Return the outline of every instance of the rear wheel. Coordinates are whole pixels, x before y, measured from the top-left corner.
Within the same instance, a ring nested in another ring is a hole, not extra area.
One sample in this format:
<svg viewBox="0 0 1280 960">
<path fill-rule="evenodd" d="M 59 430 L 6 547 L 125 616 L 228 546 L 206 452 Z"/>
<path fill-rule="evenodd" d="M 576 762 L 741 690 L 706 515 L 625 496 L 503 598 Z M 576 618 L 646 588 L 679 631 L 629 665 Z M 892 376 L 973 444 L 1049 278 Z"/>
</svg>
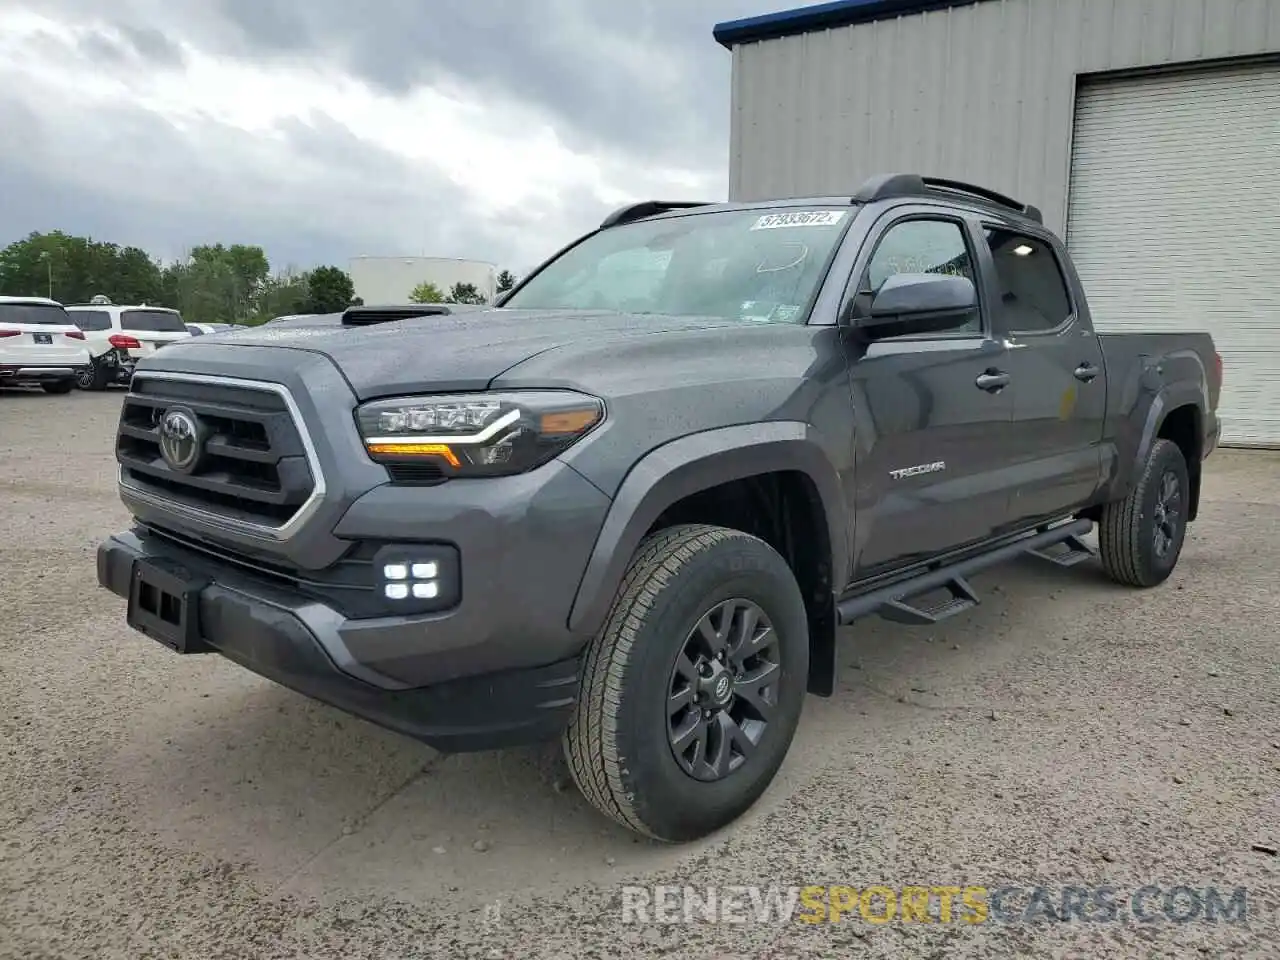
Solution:
<svg viewBox="0 0 1280 960">
<path fill-rule="evenodd" d="M 75 381 L 71 379 L 46 382 L 41 384 L 42 388 L 46 393 L 55 394 L 69 394 L 75 385 Z"/>
<path fill-rule="evenodd" d="M 1180 448 L 1169 440 L 1157 439 L 1154 444 L 1126 499 L 1106 505 L 1099 526 L 1100 557 L 1105 570 L 1113 580 L 1131 586 L 1148 587 L 1157 585 L 1167 579 L 1177 564 L 1185 537 L 1190 491 L 1187 464 Z"/>
<path fill-rule="evenodd" d="M 586 798 L 601 811 L 626 827 L 662 841 L 679 842 L 699 838 L 735 820 L 756 801 L 773 779 L 793 739 L 805 696 L 808 666 L 807 618 L 800 591 L 786 561 L 763 541 L 738 531 L 703 525 L 682 525 L 653 534 L 637 550 L 604 629 L 587 650 L 580 700 L 563 741 L 572 775 Z"/>
</svg>

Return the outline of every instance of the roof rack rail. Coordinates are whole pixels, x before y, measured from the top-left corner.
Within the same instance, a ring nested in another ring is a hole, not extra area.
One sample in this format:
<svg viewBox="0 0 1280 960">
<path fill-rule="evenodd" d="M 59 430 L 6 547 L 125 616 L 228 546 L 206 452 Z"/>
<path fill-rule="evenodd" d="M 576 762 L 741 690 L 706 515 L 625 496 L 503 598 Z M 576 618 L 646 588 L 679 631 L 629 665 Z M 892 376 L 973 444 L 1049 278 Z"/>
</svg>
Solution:
<svg viewBox="0 0 1280 960">
<path fill-rule="evenodd" d="M 664 201 L 650 200 L 636 203 L 621 208 L 608 215 L 599 227 L 603 230 L 647 217 L 680 209 L 687 209 L 710 205 L 711 201 Z"/>
<path fill-rule="evenodd" d="M 973 196 L 1012 210 L 1038 223 L 1043 223 L 1042 213 L 1036 206 L 1022 203 L 996 191 L 961 181 L 913 174 L 885 174 L 872 177 L 865 181 L 854 196 L 855 201 L 866 203 L 891 198 L 921 196 L 937 191 Z"/>
<path fill-rule="evenodd" d="M 941 178 L 922 177 L 925 186 L 930 189 L 966 194 L 981 198 L 1016 211 L 1032 220 L 1043 223 L 1043 219 L 1039 209 L 1029 204 L 1025 204 L 993 190 L 961 181 Z"/>
</svg>

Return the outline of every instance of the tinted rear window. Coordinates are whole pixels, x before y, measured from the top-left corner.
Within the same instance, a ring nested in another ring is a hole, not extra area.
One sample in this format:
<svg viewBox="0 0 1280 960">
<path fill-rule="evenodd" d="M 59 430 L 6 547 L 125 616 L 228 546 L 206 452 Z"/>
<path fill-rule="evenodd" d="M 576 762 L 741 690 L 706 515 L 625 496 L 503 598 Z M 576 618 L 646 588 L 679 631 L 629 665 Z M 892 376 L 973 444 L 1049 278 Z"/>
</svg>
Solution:
<svg viewBox="0 0 1280 960">
<path fill-rule="evenodd" d="M 73 323 L 83 331 L 102 331 L 111 329 L 110 315 L 104 311 L 77 311 L 67 311 Z"/>
<path fill-rule="evenodd" d="M 186 332 L 186 328 L 180 314 L 175 312 L 155 310 L 131 310 L 121 312 L 121 328 L 125 330 L 162 332 Z"/>
<path fill-rule="evenodd" d="M 23 304 L 5 303 L 0 305 L 0 323 L 13 324 L 73 325 L 67 313 L 62 307 L 39 304 Z"/>
</svg>

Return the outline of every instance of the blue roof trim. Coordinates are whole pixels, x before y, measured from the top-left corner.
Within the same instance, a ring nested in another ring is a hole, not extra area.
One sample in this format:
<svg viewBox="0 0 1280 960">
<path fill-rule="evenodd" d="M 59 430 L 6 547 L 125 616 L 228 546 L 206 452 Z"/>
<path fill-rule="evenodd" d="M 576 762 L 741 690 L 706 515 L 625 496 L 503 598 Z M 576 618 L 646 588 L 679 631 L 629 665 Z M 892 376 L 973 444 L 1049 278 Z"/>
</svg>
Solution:
<svg viewBox="0 0 1280 960">
<path fill-rule="evenodd" d="M 727 48 L 746 43 L 873 21 L 949 7 L 970 5 L 982 0 L 835 0 L 826 3 L 717 24 L 712 32 L 716 41 Z"/>
</svg>

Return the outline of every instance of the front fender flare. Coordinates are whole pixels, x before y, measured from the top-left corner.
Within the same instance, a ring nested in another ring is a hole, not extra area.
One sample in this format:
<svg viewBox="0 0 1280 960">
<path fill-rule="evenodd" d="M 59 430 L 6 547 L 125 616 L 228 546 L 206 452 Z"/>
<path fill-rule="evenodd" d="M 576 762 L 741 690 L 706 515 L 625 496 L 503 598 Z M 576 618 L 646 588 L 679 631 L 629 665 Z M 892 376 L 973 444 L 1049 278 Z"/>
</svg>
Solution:
<svg viewBox="0 0 1280 960">
<path fill-rule="evenodd" d="M 840 474 L 807 424 L 794 421 L 769 421 L 762 423 L 727 427 L 691 434 L 654 449 L 635 464 L 621 484 L 601 528 L 570 611 L 569 628 L 576 633 L 593 635 L 602 627 L 631 558 L 650 527 L 669 506 L 688 496 L 724 483 L 773 472 L 794 471 L 806 474 L 817 489 L 824 511 L 832 553 L 832 583 L 846 583 L 849 560 L 849 536 Z"/>
</svg>

